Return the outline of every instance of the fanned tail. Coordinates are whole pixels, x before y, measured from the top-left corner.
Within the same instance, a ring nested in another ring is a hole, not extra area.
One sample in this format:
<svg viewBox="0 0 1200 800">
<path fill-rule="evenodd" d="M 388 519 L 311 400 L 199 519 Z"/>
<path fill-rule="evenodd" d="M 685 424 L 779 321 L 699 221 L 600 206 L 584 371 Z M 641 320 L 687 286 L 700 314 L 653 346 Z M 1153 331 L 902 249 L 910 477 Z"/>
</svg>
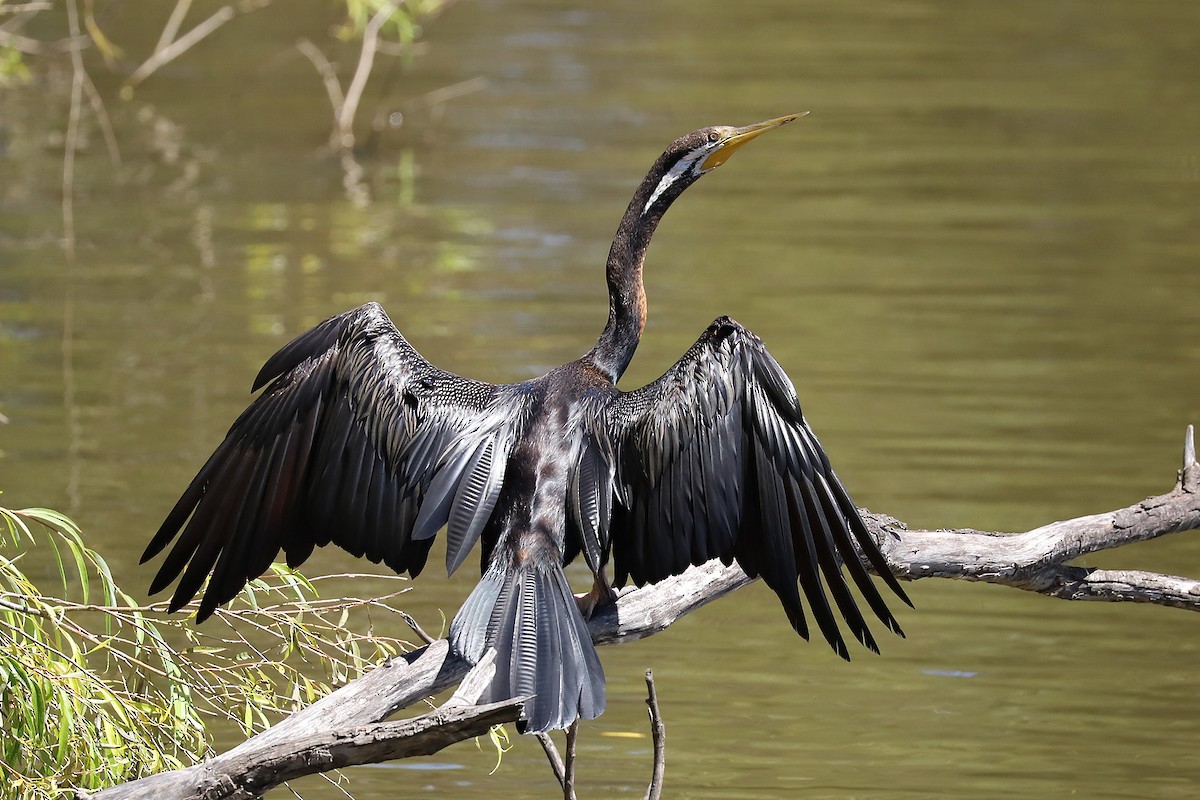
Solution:
<svg viewBox="0 0 1200 800">
<path fill-rule="evenodd" d="M 477 663 L 490 646 L 497 650 L 495 677 L 480 702 L 495 702 L 513 697 L 531 695 L 517 728 L 523 733 L 565 729 L 578 718 L 595 719 L 605 708 L 605 678 L 586 625 L 560 565 L 530 561 L 522 564 L 492 563 L 451 624 L 451 646 L 470 663 Z"/>
</svg>

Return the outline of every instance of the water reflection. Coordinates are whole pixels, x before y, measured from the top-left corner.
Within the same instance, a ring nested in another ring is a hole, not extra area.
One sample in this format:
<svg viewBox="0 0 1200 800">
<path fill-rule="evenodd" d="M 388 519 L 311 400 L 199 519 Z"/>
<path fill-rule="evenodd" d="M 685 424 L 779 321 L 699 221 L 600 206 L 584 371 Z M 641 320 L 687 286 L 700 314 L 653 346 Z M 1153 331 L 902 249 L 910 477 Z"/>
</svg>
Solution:
<svg viewBox="0 0 1200 800">
<path fill-rule="evenodd" d="M 341 309 L 375 298 L 431 361 L 483 379 L 518 380 L 579 355 L 603 325 L 604 293 L 598 269 L 627 196 L 660 147 L 684 129 L 712 122 L 741 123 L 801 108 L 814 112 L 771 150 L 748 152 L 673 208 L 649 254 L 650 329 L 626 383 L 656 378 L 716 315 L 728 312 L 759 333 L 795 379 L 807 412 L 859 503 L 920 525 L 1015 529 L 1123 505 L 1170 485 L 1184 423 L 1200 421 L 1199 270 L 1200 7 L 1177 3 L 758 3 L 613 3 L 587 8 L 494 0 L 457 6 L 430 30 L 431 49 L 384 104 L 482 76 L 487 88 L 433 113 L 412 111 L 364 163 L 372 204 L 347 201 L 340 165 L 319 154 L 328 130 L 320 89 L 302 59 L 259 55 L 290 52 L 294 36 L 255 27 L 255 47 L 237 36 L 196 52 L 191 68 L 145 83 L 133 104 L 113 106 L 123 163 L 112 166 L 94 129 L 80 161 L 79 268 L 67 274 L 58 248 L 61 111 L 45 112 L 45 98 L 62 96 L 62 76 L 4 98 L 0 193 L 0 406 L 0 483 L 6 503 L 68 506 L 132 589 L 147 583 L 133 561 L 163 512 L 245 403 L 251 377 L 284 338 Z M 648 768 L 641 673 L 653 665 L 669 730 L 668 794 L 692 798 L 809 797 L 1188 797 L 1195 793 L 1197 710 L 1191 685 L 1200 638 L 1191 615 L 1165 609 L 1060 603 L 991 587 L 916 584 L 918 610 L 903 619 L 910 636 L 848 666 L 791 636 L 771 594 L 759 586 L 717 603 L 652 640 L 604 652 L 611 708 L 580 741 L 585 796 L 643 791 Z M 522 739 L 494 775 L 491 749 L 461 745 L 410 768 L 353 771 L 359 797 L 428 789 L 459 797 L 553 795 L 541 750 Z M 1097 563 L 1200 575 L 1200 545 L 1186 535 L 1095 558 Z M 445 581 L 431 573 L 416 584 L 411 609 L 430 630 L 466 596 L 470 574 Z M 67 397 L 62 340 L 69 316 L 74 391 Z M 299 786 L 309 798 L 340 796 L 316 779 Z M 296 3 L 297 23 L 318 12 L 314 3 Z M 314 569 L 346 566 L 329 554 Z"/>
</svg>

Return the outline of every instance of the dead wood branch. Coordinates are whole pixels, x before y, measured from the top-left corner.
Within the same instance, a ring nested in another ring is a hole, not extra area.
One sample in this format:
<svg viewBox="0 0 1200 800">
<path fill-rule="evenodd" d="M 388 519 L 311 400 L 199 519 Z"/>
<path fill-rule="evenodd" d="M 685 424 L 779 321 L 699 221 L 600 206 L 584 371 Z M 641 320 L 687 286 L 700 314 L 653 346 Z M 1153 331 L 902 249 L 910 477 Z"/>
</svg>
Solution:
<svg viewBox="0 0 1200 800">
<path fill-rule="evenodd" d="M 543 732 L 533 733 L 541 745 L 546 755 L 555 778 L 563 789 L 565 794 L 566 782 L 566 767 L 550 735 Z M 572 800 L 568 796 L 566 800 Z"/>
<path fill-rule="evenodd" d="M 0 16 L 22 14 L 27 14 L 50 10 L 53 4 L 48 0 L 42 0 L 39 2 L 30 2 L 22 4 L 6 4 L 0 7 Z"/>
<path fill-rule="evenodd" d="M 647 669 L 645 676 L 648 694 L 646 701 L 653 744 L 652 774 L 645 796 L 646 800 L 660 800 L 665 769 L 665 729 L 658 703 L 652 670 Z M 565 732 L 565 760 L 559 753 L 550 735 L 545 733 L 534 734 L 544 749 L 555 777 L 562 788 L 564 800 L 577 800 L 575 789 L 576 748 L 579 725 L 578 718 Z"/>
<path fill-rule="evenodd" d="M 495 725 L 517 721 L 525 697 L 482 705 L 475 704 L 494 674 L 494 650 L 490 653 L 463 678 L 459 690 L 439 709 L 415 718 L 389 722 L 345 720 L 375 720 L 380 711 L 364 701 L 360 687 L 348 692 L 357 681 L 226 753 L 189 768 L 161 774 L 83 797 L 107 800 L 239 800 L 256 797 L 290 779 L 350 766 L 435 753 L 450 744 L 485 734 Z M 400 658 L 368 674 L 388 673 Z M 339 714 L 335 703 L 347 702 L 350 710 Z M 429 675 L 417 669 L 418 681 Z"/>
<path fill-rule="evenodd" d="M 648 694 L 646 702 L 647 703 L 653 744 L 653 761 L 652 776 L 644 800 L 660 800 L 665 772 L 665 727 L 660 710 L 652 670 L 647 669 L 645 676 Z"/>
<path fill-rule="evenodd" d="M 174 38 L 192 0 L 179 0 L 161 35 L 153 54 L 134 71 L 125 81 L 126 91 L 134 88 L 159 69 L 177 58 L 237 15 L 237 10 L 232 6 L 224 6 L 179 38 Z"/>
<path fill-rule="evenodd" d="M 399 7 L 399 3 L 393 0 L 380 6 L 365 26 L 358 61 L 347 88 L 343 91 L 334 66 L 310 40 L 302 38 L 297 41 L 296 47 L 314 66 L 322 80 L 328 96 L 334 119 L 334 128 L 329 141 L 333 148 L 347 154 L 353 153 L 355 141 L 353 125 L 360 101 L 373 68 L 375 57 L 379 51 L 381 30 Z"/>
<path fill-rule="evenodd" d="M 337 130 L 338 144 L 345 150 L 352 150 L 354 145 L 353 122 L 365 87 L 372 70 L 379 40 L 379 35 L 383 27 L 397 9 L 397 1 L 382 4 L 364 28 L 363 38 L 360 56 L 356 69 L 346 90 L 342 105 L 337 111 Z"/>
<path fill-rule="evenodd" d="M 900 522 L 884 515 L 868 514 L 868 523 L 896 575 L 914 580 L 931 576 L 995 583 L 1065 599 L 1145 602 L 1200 611 L 1200 580 L 1146 572 L 1099 570 L 1066 564 L 1077 557 L 1168 534 L 1200 528 L 1200 465 L 1196 462 L 1193 427 L 1189 425 L 1185 434 L 1184 463 L 1172 491 L 1114 511 L 1051 523 L 1017 535 L 964 529 L 931 531 L 909 530 Z"/>
<path fill-rule="evenodd" d="M 579 719 L 575 719 L 567 730 L 565 736 L 566 755 L 565 760 L 565 769 L 563 785 L 564 800 L 577 800 L 575 789 L 576 748 L 579 725 Z"/>
<path fill-rule="evenodd" d="M 193 798 L 235 798 L 253 774 L 262 782 L 265 769 L 290 777 L 439 749 L 454 741 L 479 735 L 496 722 L 517 719 L 519 701 L 483 707 L 464 705 L 480 695 L 488 674 L 481 666 L 474 671 L 441 640 L 391 660 L 239 746 L 198 766 L 99 792 L 96 800 Z M 864 512 L 867 524 L 897 575 L 912 580 L 934 577 L 990 582 L 1070 600 L 1135 601 L 1200 611 L 1200 580 L 1139 571 L 1095 570 L 1066 563 L 1080 556 L 1176 532 L 1200 528 L 1200 471 L 1189 426 L 1184 448 L 1185 464 L 1172 491 L 1119 510 L 1052 523 L 1023 533 L 1007 534 L 969 530 L 910 530 L 892 517 Z M 623 591 L 615 604 L 602 608 L 588 623 L 597 645 L 625 642 L 653 635 L 684 615 L 752 581 L 736 566 L 712 562 L 651 586 Z M 439 710 L 412 720 L 380 724 L 394 712 L 461 682 L 470 671 L 473 679 Z M 654 724 L 655 696 L 648 676 L 653 731 L 656 738 L 655 775 L 650 788 L 661 787 L 661 718 Z M 409 748 L 398 741 L 406 735 L 420 741 Z"/>
<path fill-rule="evenodd" d="M 311 62 L 321 78 L 327 93 L 336 127 L 345 98 L 334 67 L 321 50 L 307 38 L 299 38 L 296 43 L 297 49 Z M 336 133 L 331 135 L 331 141 L 336 137 Z"/>
</svg>

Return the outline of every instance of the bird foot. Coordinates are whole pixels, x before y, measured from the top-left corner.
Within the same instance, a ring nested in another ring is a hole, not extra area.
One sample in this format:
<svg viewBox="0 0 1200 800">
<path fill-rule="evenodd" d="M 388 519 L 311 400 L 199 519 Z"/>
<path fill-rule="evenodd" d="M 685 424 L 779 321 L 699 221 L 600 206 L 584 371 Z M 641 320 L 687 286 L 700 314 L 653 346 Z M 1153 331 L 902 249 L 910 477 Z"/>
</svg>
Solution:
<svg viewBox="0 0 1200 800">
<path fill-rule="evenodd" d="M 587 593 L 575 595 L 576 602 L 585 620 L 591 619 L 596 610 L 606 604 L 615 603 L 618 595 L 608 582 L 606 576 L 602 571 L 595 579 L 592 587 Z"/>
</svg>

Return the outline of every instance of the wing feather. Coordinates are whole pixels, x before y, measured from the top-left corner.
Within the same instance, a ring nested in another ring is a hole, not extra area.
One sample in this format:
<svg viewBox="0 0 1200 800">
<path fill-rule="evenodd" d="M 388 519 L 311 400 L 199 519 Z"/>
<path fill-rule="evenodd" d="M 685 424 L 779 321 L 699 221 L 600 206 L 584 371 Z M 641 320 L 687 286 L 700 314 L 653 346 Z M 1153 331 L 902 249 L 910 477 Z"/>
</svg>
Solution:
<svg viewBox="0 0 1200 800">
<path fill-rule="evenodd" d="M 251 478 L 247 481 L 245 491 L 229 525 L 229 541 L 221 550 L 212 569 L 212 584 L 218 588 L 219 594 L 214 594 L 212 599 L 213 605 L 232 599 L 237 590 L 231 587 L 245 580 L 245 576 L 242 572 L 247 560 L 247 554 L 253 545 L 253 537 L 244 535 L 247 530 L 254 530 L 263 505 L 263 497 L 267 488 L 269 472 L 281 449 L 287 449 L 287 435 L 271 444 L 269 452 L 262 454 L 253 464 Z"/>
<path fill-rule="evenodd" d="M 620 395 L 606 408 L 603 430 L 618 466 L 610 531 L 618 585 L 628 579 L 639 585 L 662 579 L 709 559 L 736 560 L 751 577 L 761 577 L 776 592 L 795 630 L 808 638 L 806 608 L 827 642 L 840 656 L 849 657 L 838 619 L 869 649 L 878 649 L 849 584 L 889 629 L 903 634 L 864 565 L 864 560 L 900 599 L 910 604 L 805 420 L 791 382 L 757 337 L 729 318 L 719 318 L 666 374 L 646 387 Z"/>
<path fill-rule="evenodd" d="M 571 476 L 568 492 L 568 504 L 579 532 L 580 546 L 589 567 L 596 573 L 600 570 L 608 542 L 612 498 L 614 490 L 612 469 L 609 461 L 595 437 L 585 434 L 579 460 Z"/>
<path fill-rule="evenodd" d="M 142 560 L 149 560 L 173 543 L 150 587 L 153 594 L 179 579 L 170 604 L 173 610 L 192 600 L 209 577 L 197 616 L 201 620 L 269 567 L 282 549 L 290 566 L 299 566 L 316 547 L 333 542 L 351 552 L 416 576 L 424 565 L 433 536 L 454 509 L 454 537 L 460 561 L 487 522 L 502 482 L 507 455 L 504 443 L 514 438 L 526 397 L 521 385 L 499 386 L 465 379 L 434 367 L 405 340 L 377 304 L 371 303 L 331 318 L 289 342 L 267 361 L 254 381 L 254 390 L 267 387 L 240 416 L 176 503 L 148 545 Z M 460 488 L 465 466 L 469 484 Z M 424 501 L 432 494 L 433 509 Z"/>
<path fill-rule="evenodd" d="M 838 565 L 841 561 L 830 523 L 825 508 L 827 498 L 817 498 L 811 481 L 802 477 L 798 489 L 802 496 L 796 504 L 794 512 L 805 528 L 805 537 L 814 542 L 826 584 L 833 596 L 842 616 L 861 643 L 873 652 L 878 652 L 878 647 L 861 614 Z M 866 572 L 857 560 L 851 559 L 845 563 L 850 573 L 856 570 L 865 576 Z"/>
<path fill-rule="evenodd" d="M 478 445 L 455 495 L 447 523 L 447 546 L 446 563 L 448 572 L 452 574 L 463 562 L 482 532 L 494 509 L 501 491 L 509 447 L 495 436 L 485 440 Z"/>
</svg>

